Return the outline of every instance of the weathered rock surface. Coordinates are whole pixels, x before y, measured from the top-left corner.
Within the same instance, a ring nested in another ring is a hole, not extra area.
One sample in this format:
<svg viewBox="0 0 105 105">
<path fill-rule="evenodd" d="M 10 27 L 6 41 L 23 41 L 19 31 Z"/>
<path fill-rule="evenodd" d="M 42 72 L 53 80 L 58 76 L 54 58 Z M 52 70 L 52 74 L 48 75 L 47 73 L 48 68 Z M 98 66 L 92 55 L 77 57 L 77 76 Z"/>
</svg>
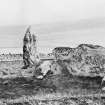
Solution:
<svg viewBox="0 0 105 105">
<path fill-rule="evenodd" d="M 23 41 L 23 57 L 24 67 L 22 68 L 26 68 L 33 65 L 37 63 L 39 59 L 37 52 L 37 45 L 35 44 L 37 44 L 36 40 L 36 36 L 33 34 L 31 34 L 30 30 L 30 26 L 26 31 Z"/>
<path fill-rule="evenodd" d="M 38 78 L 43 78 L 44 76 L 48 76 L 49 74 L 58 75 L 56 74 L 61 74 L 61 70 L 62 68 L 57 62 L 51 61 L 41 61 L 43 62 L 39 62 L 41 63 L 37 66 L 33 75 Z"/>
<path fill-rule="evenodd" d="M 67 60 L 62 61 L 59 63 L 62 67 L 66 67 L 69 72 L 70 73 L 74 75 L 89 76 L 93 76 L 91 77 L 98 76 L 104 76 L 105 74 L 105 48 L 100 46 L 88 44 L 82 44 L 77 47 L 78 48 L 73 48 L 71 51 L 69 55 L 70 55 L 70 58 Z"/>
<path fill-rule="evenodd" d="M 68 73 L 73 75 L 86 76 L 94 77 L 97 76 L 102 76 L 102 78 L 105 74 L 105 48 L 100 46 L 87 44 L 83 44 L 79 45 L 79 46 L 75 48 L 71 48 L 70 53 L 69 51 L 69 56 L 68 56 L 69 58 L 65 60 L 60 60 L 60 59 L 56 61 L 49 61 L 41 63 L 39 67 L 37 68 L 40 68 L 41 72 L 45 75 L 45 70 L 46 72 L 46 74 L 49 70 L 53 71 L 54 74 L 57 74 L 63 72 L 61 73 L 65 73 L 69 74 Z M 45 69 L 46 67 L 46 71 Z"/>
</svg>

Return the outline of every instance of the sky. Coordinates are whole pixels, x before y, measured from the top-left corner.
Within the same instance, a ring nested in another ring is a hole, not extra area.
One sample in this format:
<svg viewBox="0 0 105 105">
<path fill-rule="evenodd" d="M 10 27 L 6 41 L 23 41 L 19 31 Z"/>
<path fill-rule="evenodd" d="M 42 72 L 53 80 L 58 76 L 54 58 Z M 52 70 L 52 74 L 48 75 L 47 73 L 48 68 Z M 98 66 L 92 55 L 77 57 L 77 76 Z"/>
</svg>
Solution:
<svg viewBox="0 0 105 105">
<path fill-rule="evenodd" d="M 24 35 L 25 31 L 28 26 L 28 25 L 32 25 L 32 32 L 37 33 L 38 35 L 39 42 L 39 46 L 43 47 L 47 47 L 64 46 L 62 45 L 68 46 L 66 45 L 71 46 L 74 44 L 76 45 L 82 43 L 92 43 L 99 44 L 103 46 L 105 46 L 105 30 L 104 32 L 105 26 L 105 0 L 0 0 L 0 47 L 22 47 L 22 39 Z"/>
<path fill-rule="evenodd" d="M 0 0 L 0 25 L 16 25 L 31 24 L 44 23 L 48 22 L 65 21 L 77 21 L 81 19 L 95 18 L 100 17 L 105 17 L 105 0 Z"/>
</svg>

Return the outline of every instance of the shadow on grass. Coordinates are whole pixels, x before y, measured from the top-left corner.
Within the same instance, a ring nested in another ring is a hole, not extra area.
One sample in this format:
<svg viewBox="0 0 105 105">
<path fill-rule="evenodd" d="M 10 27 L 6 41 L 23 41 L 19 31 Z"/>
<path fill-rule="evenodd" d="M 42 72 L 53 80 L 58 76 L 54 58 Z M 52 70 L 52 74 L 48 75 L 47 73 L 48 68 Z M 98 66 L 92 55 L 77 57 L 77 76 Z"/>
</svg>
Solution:
<svg viewBox="0 0 105 105">
<path fill-rule="evenodd" d="M 25 78 L 26 77 L 20 77 L 19 79 L 19 77 L 12 79 L 0 79 L 0 98 L 9 99 L 7 98 L 12 98 L 14 99 L 20 97 L 24 95 L 31 95 L 46 94 L 55 93 L 59 92 L 64 93 L 64 92 L 74 94 L 91 94 L 98 93 L 100 90 L 100 85 L 102 78 L 100 77 L 82 77 L 74 76 L 58 75 L 51 75 L 53 76 L 46 77 L 43 79 L 37 79 L 33 77 L 29 77 Z"/>
</svg>

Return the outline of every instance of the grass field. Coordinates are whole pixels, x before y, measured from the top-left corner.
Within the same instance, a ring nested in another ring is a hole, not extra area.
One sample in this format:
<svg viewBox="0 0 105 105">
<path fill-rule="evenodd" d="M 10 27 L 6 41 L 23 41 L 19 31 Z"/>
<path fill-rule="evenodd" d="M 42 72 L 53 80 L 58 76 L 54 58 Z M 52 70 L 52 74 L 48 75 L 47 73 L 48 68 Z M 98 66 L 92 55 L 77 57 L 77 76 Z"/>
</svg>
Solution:
<svg viewBox="0 0 105 105">
<path fill-rule="evenodd" d="M 96 77 L 92 78 L 88 77 L 81 77 L 69 75 L 62 75 L 64 74 L 50 76 L 43 79 L 42 80 L 32 77 L 32 73 L 34 69 L 34 68 L 27 69 L 25 70 L 21 69 L 23 65 L 22 61 L 15 61 L 13 62 L 1 62 L 0 65 L 0 77 L 1 75 L 0 82 L 0 105 L 104 105 L 105 103 L 105 92 L 101 90 L 101 82 L 102 78 L 100 77 Z"/>
</svg>

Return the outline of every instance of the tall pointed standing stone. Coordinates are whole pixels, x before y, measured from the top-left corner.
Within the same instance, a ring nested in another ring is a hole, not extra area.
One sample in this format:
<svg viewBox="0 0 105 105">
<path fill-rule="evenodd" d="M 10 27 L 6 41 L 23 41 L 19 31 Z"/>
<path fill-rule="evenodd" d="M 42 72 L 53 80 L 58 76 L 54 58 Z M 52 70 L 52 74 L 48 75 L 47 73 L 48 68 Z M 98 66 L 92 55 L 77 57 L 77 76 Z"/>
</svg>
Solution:
<svg viewBox="0 0 105 105">
<path fill-rule="evenodd" d="M 39 56 L 37 52 L 37 39 L 35 35 L 36 34 L 32 34 L 31 38 L 32 36 L 31 48 L 30 55 L 30 59 L 32 63 L 33 65 L 34 63 L 34 65 L 38 63 L 40 59 L 39 60 Z"/>
<path fill-rule="evenodd" d="M 26 31 L 25 35 L 23 39 L 23 57 L 24 67 L 22 68 L 25 68 L 30 67 L 34 65 L 38 62 L 39 58 L 37 52 L 37 45 L 36 36 L 33 34 L 31 34 L 30 29 L 32 27 L 29 26 Z"/>
</svg>

